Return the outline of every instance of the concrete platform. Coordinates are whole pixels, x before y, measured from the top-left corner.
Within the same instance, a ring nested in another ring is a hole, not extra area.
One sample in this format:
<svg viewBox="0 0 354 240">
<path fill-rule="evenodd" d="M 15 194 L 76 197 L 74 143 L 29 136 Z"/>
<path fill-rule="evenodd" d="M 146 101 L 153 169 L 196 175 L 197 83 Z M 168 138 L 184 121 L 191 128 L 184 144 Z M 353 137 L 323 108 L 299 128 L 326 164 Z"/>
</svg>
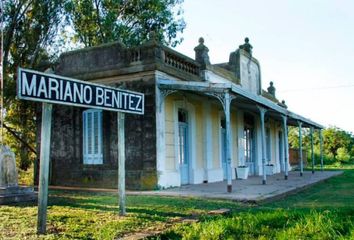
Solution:
<svg viewBox="0 0 354 240">
<path fill-rule="evenodd" d="M 27 202 L 36 201 L 37 199 L 37 193 L 35 192 L 34 191 L 32 187 L 27 187 L 18 186 L 14 187 L 0 187 L 0 205 L 3 205 L 11 203 L 23 202 Z"/>
<path fill-rule="evenodd" d="M 171 196 L 194 197 L 198 197 L 216 199 L 226 199 L 236 201 L 256 203 L 283 197 L 304 189 L 312 185 L 343 173 L 342 171 L 328 171 L 311 173 L 306 171 L 301 178 L 300 174 L 296 171 L 289 172 L 288 180 L 284 180 L 284 174 L 276 174 L 271 176 L 267 176 L 267 185 L 262 185 L 262 176 L 254 176 L 250 177 L 246 180 L 234 180 L 232 183 L 232 192 L 228 194 L 226 181 L 213 183 L 207 183 L 192 185 L 186 185 L 181 187 L 155 191 L 128 191 L 127 194 L 136 195 L 152 195 Z"/>
</svg>

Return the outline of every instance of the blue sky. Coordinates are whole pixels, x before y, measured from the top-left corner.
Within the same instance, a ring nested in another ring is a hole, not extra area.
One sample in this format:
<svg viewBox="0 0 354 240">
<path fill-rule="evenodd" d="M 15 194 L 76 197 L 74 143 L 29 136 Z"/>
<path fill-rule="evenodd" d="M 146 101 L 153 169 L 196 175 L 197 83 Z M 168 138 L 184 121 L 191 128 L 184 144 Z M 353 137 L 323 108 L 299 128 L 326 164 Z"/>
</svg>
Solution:
<svg viewBox="0 0 354 240">
<path fill-rule="evenodd" d="M 253 46 L 253 56 L 259 60 L 261 65 L 262 85 L 265 90 L 268 86 L 270 81 L 274 82 L 277 98 L 285 100 L 290 110 L 302 115 L 326 126 L 333 125 L 354 133 L 354 1 L 348 0 L 242 0 L 186 0 L 183 4 L 184 16 L 187 26 L 183 34 L 184 42 L 175 49 L 191 57 L 195 58 L 193 49 L 198 43 L 198 38 L 202 36 L 205 40 L 205 44 L 209 49 L 209 55 L 212 63 L 227 62 L 231 51 L 236 50 L 246 36 L 250 38 L 250 42 Z"/>
</svg>

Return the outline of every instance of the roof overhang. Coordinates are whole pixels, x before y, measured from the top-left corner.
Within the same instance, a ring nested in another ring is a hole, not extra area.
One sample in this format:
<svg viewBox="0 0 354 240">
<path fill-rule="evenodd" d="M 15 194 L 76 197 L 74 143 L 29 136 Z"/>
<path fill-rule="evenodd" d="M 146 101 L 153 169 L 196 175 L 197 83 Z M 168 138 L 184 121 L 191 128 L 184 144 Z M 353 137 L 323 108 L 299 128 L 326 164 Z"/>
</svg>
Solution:
<svg viewBox="0 0 354 240">
<path fill-rule="evenodd" d="M 275 118 L 281 118 L 281 116 L 287 116 L 287 121 L 289 125 L 297 126 L 300 121 L 303 127 L 312 127 L 320 129 L 325 127 L 311 120 L 290 111 L 267 99 L 259 95 L 254 94 L 247 91 L 243 89 L 239 86 L 233 83 L 222 83 L 200 82 L 196 82 L 172 80 L 158 79 L 157 84 L 160 89 L 188 91 L 201 93 L 206 95 L 210 95 L 210 93 L 223 93 L 228 92 L 235 95 L 236 99 L 240 98 L 240 102 L 245 106 L 247 105 L 251 105 L 255 107 L 259 106 L 267 109 L 270 115 Z M 238 102 L 237 100 L 233 102 Z"/>
</svg>

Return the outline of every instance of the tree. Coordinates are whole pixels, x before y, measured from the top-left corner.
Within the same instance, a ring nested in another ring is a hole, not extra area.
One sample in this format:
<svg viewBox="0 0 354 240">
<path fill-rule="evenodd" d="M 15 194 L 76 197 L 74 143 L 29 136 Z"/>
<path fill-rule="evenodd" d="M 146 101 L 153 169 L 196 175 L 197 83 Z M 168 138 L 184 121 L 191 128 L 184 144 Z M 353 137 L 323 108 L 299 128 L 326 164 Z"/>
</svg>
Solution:
<svg viewBox="0 0 354 240">
<path fill-rule="evenodd" d="M 84 0 L 70 0 L 66 3 L 65 8 L 68 14 L 67 19 L 75 31 L 74 40 L 85 45 L 87 47 L 118 40 L 128 46 L 138 45 L 147 40 L 149 33 L 153 31 L 156 35 L 156 38 L 164 44 L 174 46 L 183 40 L 178 37 L 178 33 L 183 31 L 185 24 L 183 18 L 181 18 L 182 11 L 176 7 L 184 1 L 182 0 Z"/>
<path fill-rule="evenodd" d="M 329 127 L 323 131 L 323 135 L 324 141 L 323 140 L 324 150 L 325 154 L 333 156 L 336 160 L 346 162 L 344 161 L 348 160 L 346 156 L 344 155 L 349 155 L 350 151 L 351 152 L 354 145 L 354 136 L 350 133 L 336 127 Z M 353 154 L 352 156 L 348 157 L 352 159 L 354 158 Z"/>
<path fill-rule="evenodd" d="M 181 10 L 177 8 L 184 0 L 53 0 L 12 0 L 4 2 L 3 10 L 4 28 L 3 56 L 4 82 L 4 105 L 6 109 L 6 116 L 5 121 L 7 128 L 5 139 L 5 143 L 11 146 L 19 158 L 19 166 L 24 170 L 28 168 L 36 156 L 35 151 L 36 108 L 37 104 L 29 101 L 19 101 L 15 98 L 16 94 L 16 73 L 19 66 L 43 71 L 53 63 L 62 51 L 81 45 L 92 46 L 113 41 L 120 41 L 128 46 L 137 45 L 148 39 L 148 33 L 155 31 L 157 39 L 166 44 L 174 46 L 183 40 L 177 36 L 185 28 Z M 66 39 L 71 34 L 67 32 L 74 31 L 70 38 Z"/>
<path fill-rule="evenodd" d="M 339 162 L 343 163 L 347 163 L 354 160 L 354 137 L 352 133 L 343 130 L 336 127 L 330 127 L 323 130 L 323 148 L 324 158 L 327 163 Z M 291 148 L 299 148 L 299 136 L 297 127 L 289 127 L 289 144 Z M 302 143 L 304 149 L 310 150 L 310 131 L 307 129 L 303 129 L 303 139 Z M 320 144 L 320 139 L 318 131 L 315 131 L 313 136 L 314 138 L 314 151 L 317 157 L 315 158 L 319 158 L 320 153 L 320 149 L 319 142 Z M 310 154 L 307 156 L 311 156 Z"/>
<path fill-rule="evenodd" d="M 6 111 L 5 122 L 8 130 L 5 136 L 6 144 L 10 145 L 20 159 L 19 164 L 20 168 L 25 170 L 29 167 L 35 156 L 33 152 L 35 141 L 36 126 L 35 121 L 35 113 L 36 103 L 25 101 L 19 101 L 15 98 L 16 94 L 16 71 L 19 66 L 24 67 L 42 70 L 41 66 L 43 62 L 48 62 L 50 57 L 46 48 L 55 41 L 58 27 L 61 22 L 62 11 L 64 2 L 60 0 L 54 0 L 50 1 L 42 0 L 15 0 L 13 1 L 5 1 L 3 7 L 4 31 L 3 54 L 4 88 L 4 104 Z M 17 136 L 14 139 L 13 135 Z M 16 140 L 21 139 L 21 141 Z"/>
</svg>

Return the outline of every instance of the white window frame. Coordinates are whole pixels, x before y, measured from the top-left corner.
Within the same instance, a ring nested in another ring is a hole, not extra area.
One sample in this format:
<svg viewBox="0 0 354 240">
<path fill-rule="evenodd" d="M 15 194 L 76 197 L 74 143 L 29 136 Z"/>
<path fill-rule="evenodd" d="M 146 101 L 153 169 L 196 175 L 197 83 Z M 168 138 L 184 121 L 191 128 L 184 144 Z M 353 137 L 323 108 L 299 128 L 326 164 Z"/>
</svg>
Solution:
<svg viewBox="0 0 354 240">
<path fill-rule="evenodd" d="M 83 115 L 83 163 L 87 165 L 96 165 L 103 164 L 103 155 L 102 132 L 102 110 L 92 109 L 83 111 L 82 117 Z M 90 125 L 91 123 L 91 129 L 89 125 Z"/>
</svg>

